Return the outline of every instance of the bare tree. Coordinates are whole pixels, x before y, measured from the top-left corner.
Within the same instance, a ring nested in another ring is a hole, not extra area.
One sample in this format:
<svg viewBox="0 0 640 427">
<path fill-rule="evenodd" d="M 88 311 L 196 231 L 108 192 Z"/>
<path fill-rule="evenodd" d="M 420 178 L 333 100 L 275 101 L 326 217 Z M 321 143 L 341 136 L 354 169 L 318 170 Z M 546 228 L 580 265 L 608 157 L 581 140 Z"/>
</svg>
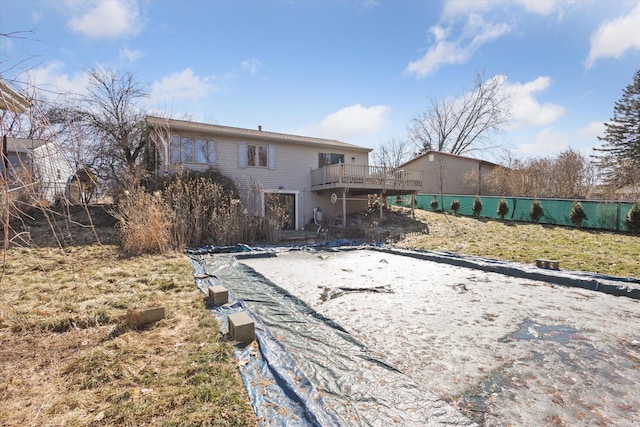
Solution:
<svg viewBox="0 0 640 427">
<path fill-rule="evenodd" d="M 477 73 L 473 90 L 465 93 L 460 98 L 447 98 L 442 100 L 430 97 L 427 110 L 418 114 L 411 122 L 409 126 L 409 136 L 417 147 L 420 154 L 430 150 L 441 151 L 459 155 L 473 151 L 495 148 L 495 136 L 500 133 L 509 116 L 509 104 L 503 88 L 505 80 L 504 76 L 495 76 L 486 80 L 483 73 Z"/>
<path fill-rule="evenodd" d="M 380 145 L 373 151 L 373 164 L 377 166 L 385 166 L 393 168 L 397 167 L 406 161 L 411 153 L 409 141 L 397 138 L 394 137 L 385 144 Z"/>
<path fill-rule="evenodd" d="M 51 121 L 64 127 L 67 135 L 66 141 L 79 166 L 88 168 L 96 173 L 100 179 L 120 187 L 129 179 L 138 177 L 142 169 L 140 165 L 143 151 L 147 142 L 145 127 L 144 113 L 137 104 L 140 99 L 146 97 L 147 93 L 135 80 L 130 72 L 117 72 L 101 69 L 88 69 L 89 91 L 87 95 L 78 95 L 66 106 L 50 110 Z"/>
<path fill-rule="evenodd" d="M 595 169 L 587 157 L 576 150 L 570 148 L 553 157 L 546 157 L 534 158 L 524 161 L 516 159 L 512 161 L 511 167 L 498 167 L 485 177 L 484 184 L 493 195 L 510 196 L 537 197 L 569 198 L 573 199 L 586 197 L 590 195 L 595 184 Z"/>
</svg>

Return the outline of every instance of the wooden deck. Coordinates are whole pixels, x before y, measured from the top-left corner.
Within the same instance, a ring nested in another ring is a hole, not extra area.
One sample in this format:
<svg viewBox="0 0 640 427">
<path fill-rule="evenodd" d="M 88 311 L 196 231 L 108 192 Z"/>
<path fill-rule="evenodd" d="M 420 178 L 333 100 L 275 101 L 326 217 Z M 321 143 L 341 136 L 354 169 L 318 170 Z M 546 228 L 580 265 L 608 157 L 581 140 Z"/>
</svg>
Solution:
<svg viewBox="0 0 640 427">
<path fill-rule="evenodd" d="M 311 171 L 311 189 L 315 191 L 342 189 L 348 189 L 349 192 L 399 194 L 416 192 L 422 188 L 422 175 L 421 171 L 362 165 L 344 164 L 340 163 L 328 166 Z"/>
</svg>

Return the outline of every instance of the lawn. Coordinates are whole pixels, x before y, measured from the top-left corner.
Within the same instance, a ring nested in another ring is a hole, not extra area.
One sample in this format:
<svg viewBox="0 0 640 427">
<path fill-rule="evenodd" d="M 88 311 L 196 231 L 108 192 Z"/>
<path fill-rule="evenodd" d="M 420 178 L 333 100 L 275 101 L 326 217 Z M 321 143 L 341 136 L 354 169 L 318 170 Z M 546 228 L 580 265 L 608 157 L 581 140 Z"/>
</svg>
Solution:
<svg viewBox="0 0 640 427">
<path fill-rule="evenodd" d="M 96 234 L 84 224 L 56 225 L 57 239 L 46 239 L 48 224 L 35 222 L 27 228 L 33 238 L 33 242 L 8 249 L 0 282 L 0 417 L 6 426 L 170 425 L 256 425 L 257 421 L 240 378 L 231 345 L 222 341 L 217 323 L 206 309 L 202 293 L 195 287 L 191 265 L 182 253 L 125 258 L 119 255 L 113 223 L 96 214 L 93 223 L 99 225 Z M 536 258 L 558 259 L 562 269 L 579 270 L 623 276 L 640 277 L 640 238 L 626 234 L 476 219 L 416 210 L 416 221 L 411 221 L 409 209 L 394 208 L 388 212 L 389 221 L 378 225 L 403 231 L 397 246 L 459 253 L 533 264 Z M 128 310 L 165 306 L 166 318 L 141 329 L 127 321 Z M 105 244 L 95 244 L 95 235 Z"/>
<path fill-rule="evenodd" d="M 398 246 L 429 250 L 442 251 L 507 260 L 531 265 L 539 258 L 559 260 L 561 269 L 586 271 L 619 276 L 640 278 L 640 236 L 633 236 L 628 234 L 517 222 L 458 217 L 448 214 L 416 210 L 416 220 L 428 225 L 429 234 L 419 233 L 409 234 L 397 243 Z M 407 208 L 394 208 L 406 216 L 411 212 Z"/>
<path fill-rule="evenodd" d="M 194 285 L 192 270 L 188 260 L 181 254 L 120 258 L 117 246 L 92 244 L 60 248 L 10 248 L 7 253 L 5 269 L 0 286 L 0 418 L 5 426 L 78 426 L 99 425 L 162 426 L 207 425 L 254 426 L 257 422 L 240 378 L 231 345 L 222 341 L 217 323 L 205 307 L 203 296 Z M 141 329 L 127 321 L 127 310 L 165 306 L 166 318 Z"/>
</svg>

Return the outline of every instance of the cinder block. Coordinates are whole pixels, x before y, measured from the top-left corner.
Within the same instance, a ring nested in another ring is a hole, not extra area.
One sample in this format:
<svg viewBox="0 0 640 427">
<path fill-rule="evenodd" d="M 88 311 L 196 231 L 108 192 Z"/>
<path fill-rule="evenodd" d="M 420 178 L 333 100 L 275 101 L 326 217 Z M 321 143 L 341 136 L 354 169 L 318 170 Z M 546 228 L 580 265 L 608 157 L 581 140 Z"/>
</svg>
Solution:
<svg viewBox="0 0 640 427">
<path fill-rule="evenodd" d="M 239 312 L 228 315 L 229 333 L 232 339 L 245 343 L 249 343 L 255 339 L 255 329 L 254 322 L 246 312 Z"/>
<path fill-rule="evenodd" d="M 559 270 L 559 261 L 555 260 L 537 259 L 536 260 L 536 266 L 540 268 Z"/>
<path fill-rule="evenodd" d="M 209 298 L 213 303 L 214 305 L 219 306 L 228 303 L 228 290 L 223 286 L 218 285 L 209 288 Z"/>
<path fill-rule="evenodd" d="M 127 316 L 127 323 L 132 326 L 137 327 L 141 327 L 165 318 L 165 307 L 158 307 L 156 308 L 147 309 L 143 310 L 132 310 L 128 311 Z"/>
</svg>

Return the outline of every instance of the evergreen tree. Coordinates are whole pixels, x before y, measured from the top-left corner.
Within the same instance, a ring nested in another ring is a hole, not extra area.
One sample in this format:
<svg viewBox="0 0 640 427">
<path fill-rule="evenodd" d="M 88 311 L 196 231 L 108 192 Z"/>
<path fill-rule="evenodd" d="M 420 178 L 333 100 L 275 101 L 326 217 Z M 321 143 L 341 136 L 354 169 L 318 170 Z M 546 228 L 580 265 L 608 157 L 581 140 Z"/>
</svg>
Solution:
<svg viewBox="0 0 640 427">
<path fill-rule="evenodd" d="M 597 165 L 601 168 L 605 180 L 610 184 L 618 188 L 630 185 L 640 185 L 640 133 L 640 70 L 637 70 L 633 78 L 633 82 L 624 89 L 622 98 L 614 104 L 614 116 L 609 123 L 605 123 L 605 135 L 597 138 L 604 143 L 601 148 L 596 148 Z"/>
</svg>

